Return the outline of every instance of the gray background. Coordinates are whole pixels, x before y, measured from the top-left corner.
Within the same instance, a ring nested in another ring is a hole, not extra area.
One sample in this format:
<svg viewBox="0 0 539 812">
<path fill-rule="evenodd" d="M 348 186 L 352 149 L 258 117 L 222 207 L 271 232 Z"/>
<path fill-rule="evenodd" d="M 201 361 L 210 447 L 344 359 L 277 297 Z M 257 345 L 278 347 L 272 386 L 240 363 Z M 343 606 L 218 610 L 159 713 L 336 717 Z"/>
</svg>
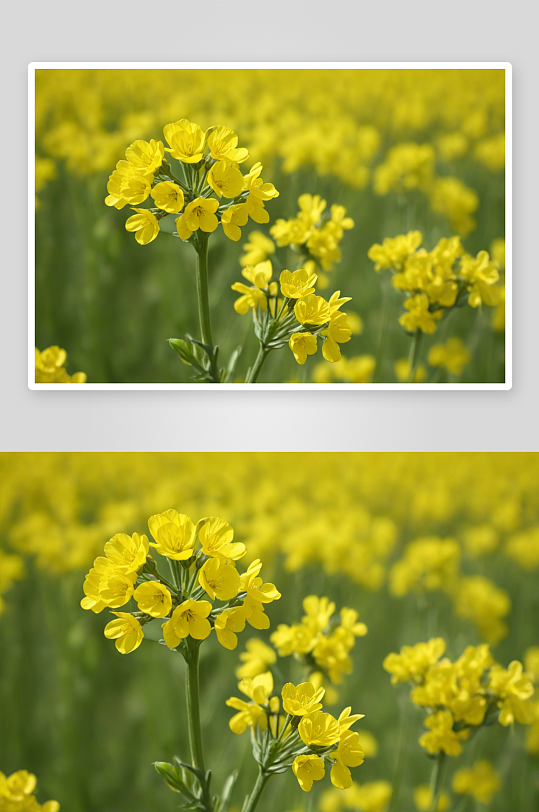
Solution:
<svg viewBox="0 0 539 812">
<path fill-rule="evenodd" d="M 4 182 L 0 236 L 4 258 L 1 279 L 2 412 L 0 442 L 1 451 L 123 451 L 374 450 L 450 451 L 539 450 L 537 424 L 539 301 L 538 199 L 539 111 L 536 2 L 329 2 L 245 0 L 241 2 L 109 2 L 3 2 L 2 93 L 2 175 Z M 514 312 L 513 390 L 500 392 L 280 391 L 33 392 L 27 389 L 27 64 L 33 61 L 180 61 L 507 61 L 513 64 L 513 214 Z"/>
</svg>

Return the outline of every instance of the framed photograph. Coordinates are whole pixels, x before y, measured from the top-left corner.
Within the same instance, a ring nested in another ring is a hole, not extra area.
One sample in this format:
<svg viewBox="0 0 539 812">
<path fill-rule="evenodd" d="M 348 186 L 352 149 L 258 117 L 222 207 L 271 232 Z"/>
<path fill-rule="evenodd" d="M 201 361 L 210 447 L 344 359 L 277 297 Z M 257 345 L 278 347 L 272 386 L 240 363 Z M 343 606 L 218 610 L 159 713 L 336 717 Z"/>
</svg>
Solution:
<svg viewBox="0 0 539 812">
<path fill-rule="evenodd" d="M 29 66 L 29 385 L 31 389 L 88 389 L 279 388 L 324 389 L 511 389 L 511 65 L 504 63 L 342 63 L 34 63 Z"/>
</svg>

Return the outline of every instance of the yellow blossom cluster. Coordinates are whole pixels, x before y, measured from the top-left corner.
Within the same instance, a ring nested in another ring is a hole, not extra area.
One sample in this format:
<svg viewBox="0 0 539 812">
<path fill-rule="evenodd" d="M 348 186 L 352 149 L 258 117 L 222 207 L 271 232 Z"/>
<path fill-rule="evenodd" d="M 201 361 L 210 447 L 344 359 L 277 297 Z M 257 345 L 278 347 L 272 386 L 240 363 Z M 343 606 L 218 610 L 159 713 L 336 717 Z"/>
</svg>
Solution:
<svg viewBox="0 0 539 812">
<path fill-rule="evenodd" d="M 323 363 L 318 364 L 313 370 L 312 374 L 314 382 L 319 383 L 330 383 L 336 381 L 351 383 L 371 383 L 376 366 L 376 359 L 370 355 L 360 355 L 362 356 L 342 357 L 335 365 L 330 365 Z"/>
<path fill-rule="evenodd" d="M 71 377 L 66 371 L 65 366 L 67 355 L 66 351 L 57 346 L 51 346 L 41 352 L 35 347 L 35 383 L 53 383 L 76 384 L 85 383 L 87 379 L 86 373 L 81 372 L 74 373 Z"/>
<path fill-rule="evenodd" d="M 251 678 L 243 678 L 237 687 L 250 701 L 234 697 L 229 698 L 226 704 L 238 712 L 229 721 L 231 731 L 240 735 L 249 728 L 255 744 L 255 754 L 263 749 L 262 735 L 273 744 L 272 770 L 282 771 L 290 766 L 302 790 L 311 791 L 314 782 L 322 779 L 325 774 L 325 768 L 329 766 L 331 782 L 339 789 L 344 790 L 352 786 L 351 768 L 361 765 L 365 759 L 359 740 L 359 734 L 349 729 L 364 714 L 351 714 L 351 707 L 345 708 L 337 718 L 322 710 L 325 688 L 316 688 L 310 681 L 298 684 L 286 683 L 283 687 L 280 696 L 274 693 L 274 682 L 272 673 L 268 671 Z"/>
<path fill-rule="evenodd" d="M 20 770 L 8 776 L 0 771 L 0 812 L 59 812 L 60 804 L 56 801 L 50 800 L 41 805 L 34 796 L 37 781 L 36 776 L 25 770 Z"/>
<path fill-rule="evenodd" d="M 185 514 L 171 509 L 150 517 L 147 525 L 154 540 L 150 543 L 145 535 L 117 533 L 105 544 L 104 555 L 97 558 L 84 583 L 85 596 L 80 603 L 83 608 L 99 614 L 104 608 L 117 609 L 134 600 L 139 611 L 111 612 L 117 617 L 105 626 L 105 637 L 115 640 L 116 648 L 123 654 L 133 652 L 141 643 L 144 637 L 143 626 L 155 619 L 163 619 L 162 630 L 164 641 L 171 650 L 181 646 L 184 640 L 189 637 L 199 641 L 207 638 L 214 628 L 219 643 L 229 650 L 237 647 L 237 633 L 243 631 L 247 622 L 256 629 L 268 629 L 270 621 L 264 611 L 265 605 L 282 597 L 273 584 L 264 582 L 260 575 L 262 564 L 257 558 L 241 576 L 236 569 L 236 562 L 245 555 L 246 547 L 242 542 L 234 542 L 234 530 L 228 523 L 217 517 L 204 518 L 195 523 Z M 156 562 L 149 553 L 150 546 L 169 563 L 171 581 L 164 577 L 157 569 Z M 216 600 L 222 603 L 217 606 L 212 603 Z"/>
<path fill-rule="evenodd" d="M 506 669 L 494 661 L 487 644 L 468 646 L 454 663 L 446 657 L 442 658 L 446 645 L 443 638 L 434 638 L 425 643 L 402 647 L 400 654 L 391 653 L 385 659 L 382 667 L 392 675 L 391 683 L 410 682 L 412 686 L 410 698 L 414 704 L 425 709 L 427 713 L 424 723 L 428 729 L 419 740 L 420 745 L 431 754 L 443 753 L 455 757 L 461 753 L 463 741 L 467 740 L 472 729 L 498 721 L 504 727 L 514 723 L 531 724 L 535 712 L 531 700 L 534 691 L 533 683 L 519 661 L 512 661 Z"/>
<path fill-rule="evenodd" d="M 290 625 L 280 624 L 270 638 L 280 657 L 293 655 L 306 665 L 309 672 L 309 680 L 322 684 L 325 676 L 334 684 L 341 683 L 342 675 L 351 673 L 352 665 L 349 654 L 355 644 L 355 638 L 368 634 L 366 624 L 358 622 L 358 614 L 355 610 L 343 607 L 340 611 L 340 620 L 335 617 L 335 604 L 326 597 L 320 598 L 312 594 L 303 600 L 304 615 L 299 623 Z"/>
<path fill-rule="evenodd" d="M 287 220 L 279 219 L 269 230 L 278 247 L 290 246 L 300 255 L 303 265 L 308 262 L 307 269 L 314 270 L 316 264 L 325 271 L 331 271 L 334 265 L 341 260 L 341 252 L 339 246 L 345 231 L 354 228 L 354 221 L 346 215 L 345 206 L 333 204 L 327 212 L 327 202 L 318 195 L 302 194 L 298 200 L 299 210 L 296 217 Z M 323 287 L 327 286 L 327 279 L 323 277 Z"/>
<path fill-rule="evenodd" d="M 387 781 L 380 780 L 361 784 L 354 782 L 350 788 L 342 792 L 335 790 L 328 790 L 323 793 L 320 799 L 319 806 L 320 812 L 340 812 L 344 809 L 365 812 L 387 812 L 392 793 L 392 785 Z"/>
<path fill-rule="evenodd" d="M 167 147 L 161 141 L 136 139 L 125 151 L 125 159 L 118 162 L 108 182 L 106 204 L 120 209 L 129 204 L 136 213 L 127 220 L 125 229 L 135 233 L 137 242 L 145 246 L 156 238 L 160 230 L 159 222 L 168 215 L 181 215 L 175 218 L 176 231 L 181 240 L 189 240 L 199 229 L 206 234 L 213 233 L 221 222 L 225 235 L 234 242 L 241 238 L 241 226 L 245 226 L 250 218 L 259 223 L 267 223 L 269 219 L 264 203 L 280 195 L 273 185 L 261 179 L 262 165 L 256 162 L 246 175 L 242 175 L 239 165 L 248 159 L 248 149 L 238 147 L 238 135 L 225 125 L 211 126 L 205 132 L 198 124 L 183 118 L 165 126 L 163 132 Z M 136 208 L 151 196 L 155 205 L 151 208 Z M 182 174 L 180 179 L 173 173 Z"/>
<path fill-rule="evenodd" d="M 501 787 L 501 778 L 488 761 L 482 760 L 474 763 L 471 768 L 462 768 L 455 773 L 452 780 L 452 788 L 455 793 L 461 795 L 470 795 L 478 802 L 484 804 L 490 804 L 493 796 Z"/>
<path fill-rule="evenodd" d="M 412 591 L 421 595 L 437 589 L 447 593 L 453 602 L 455 612 L 458 616 L 475 623 L 481 636 L 492 644 L 507 636 L 508 628 L 504 620 L 511 610 L 511 602 L 508 594 L 483 575 L 462 575 L 460 569 L 462 546 L 454 539 L 441 539 L 437 537 L 429 537 L 415 540 L 406 545 L 403 557 L 394 564 L 390 572 L 389 585 L 391 593 L 400 598 Z M 463 530 L 463 541 L 465 549 L 475 558 L 492 551 L 492 540 L 494 532 L 494 547 L 497 541 L 496 533 L 488 524 Z"/>
<path fill-rule="evenodd" d="M 237 313 L 245 316 L 252 308 L 255 325 L 255 331 L 265 350 L 269 351 L 288 344 L 298 364 L 305 364 L 307 357 L 317 352 L 319 339 L 322 343 L 322 354 L 327 361 L 336 362 L 341 358 L 340 344 L 348 342 L 351 337 L 351 330 L 346 314 L 340 311 L 341 307 L 349 301 L 351 297 L 340 297 L 340 291 L 334 292 L 328 301 L 315 293 L 317 276 L 307 262 L 305 267 L 292 272 L 286 269 L 281 272 L 279 282 L 272 280 L 273 268 L 271 259 L 266 259 L 253 266 L 246 265 L 241 272 L 244 278 L 251 283 L 250 287 L 242 282 L 236 282 L 230 287 L 241 295 L 233 304 Z"/>
<path fill-rule="evenodd" d="M 504 164 L 504 70 L 371 69 L 307 70 L 302 69 L 212 70 L 194 68 L 179 70 L 46 69 L 36 71 L 36 128 L 39 156 L 65 161 L 70 172 L 85 174 L 102 171 L 117 161 L 126 143 L 148 136 L 182 109 L 191 120 L 203 121 L 206 127 L 212 123 L 216 107 L 225 111 L 231 126 L 244 134 L 248 150 L 268 163 L 279 159 L 285 172 L 295 172 L 299 167 L 311 166 L 322 176 L 330 174 L 359 189 L 368 185 L 382 142 L 398 146 L 411 178 L 416 171 L 410 145 L 427 164 L 435 157 L 450 163 L 450 171 L 455 171 L 461 158 L 474 158 L 482 171 L 499 172 Z M 388 183 L 388 169 L 374 169 L 374 183 Z M 394 168 L 395 161 L 390 147 L 380 166 Z"/>
<path fill-rule="evenodd" d="M 496 284 L 500 278 L 496 264 L 491 261 L 487 251 L 480 251 L 475 258 L 464 251 L 459 237 L 442 238 L 430 252 L 420 247 L 424 237 L 419 230 L 392 238 L 386 238 L 382 244 L 374 244 L 367 254 L 375 264 L 376 272 L 387 268 L 392 272 L 392 286 L 405 293 L 404 306 L 408 312 L 400 317 L 399 322 L 408 333 L 434 333 L 438 322 L 450 309 L 466 303 L 475 309 L 481 305 L 496 306 L 502 302 L 502 287 Z"/>
</svg>

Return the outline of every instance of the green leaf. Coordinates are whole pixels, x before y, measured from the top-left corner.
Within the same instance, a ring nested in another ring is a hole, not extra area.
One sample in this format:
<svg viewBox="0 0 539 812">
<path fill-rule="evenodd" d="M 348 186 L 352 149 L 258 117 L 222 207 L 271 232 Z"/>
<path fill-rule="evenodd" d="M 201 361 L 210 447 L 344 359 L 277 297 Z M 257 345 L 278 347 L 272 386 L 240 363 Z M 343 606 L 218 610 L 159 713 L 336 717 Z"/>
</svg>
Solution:
<svg viewBox="0 0 539 812">
<path fill-rule="evenodd" d="M 174 791 L 181 793 L 187 799 L 189 803 L 196 801 L 195 797 L 183 780 L 183 775 L 181 770 L 178 766 L 164 762 L 154 762 L 153 765 L 158 773 L 164 778 L 168 786 Z"/>
</svg>

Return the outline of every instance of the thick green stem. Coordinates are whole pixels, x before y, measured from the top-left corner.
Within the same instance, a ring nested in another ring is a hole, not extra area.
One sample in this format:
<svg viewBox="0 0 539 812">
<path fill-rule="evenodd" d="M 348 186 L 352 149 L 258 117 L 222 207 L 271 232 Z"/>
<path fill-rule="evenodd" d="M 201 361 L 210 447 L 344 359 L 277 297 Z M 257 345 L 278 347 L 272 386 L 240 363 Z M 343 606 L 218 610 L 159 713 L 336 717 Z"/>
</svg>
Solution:
<svg viewBox="0 0 539 812">
<path fill-rule="evenodd" d="M 446 757 L 444 752 L 440 751 L 437 757 L 436 757 L 431 776 L 430 788 L 431 796 L 429 812 L 435 812 L 438 808 L 439 798 L 441 794 L 443 783 L 443 775 Z"/>
<path fill-rule="evenodd" d="M 270 350 L 266 349 L 261 345 L 256 359 L 254 364 L 252 368 L 250 369 L 245 381 L 245 383 L 255 383 L 267 356 L 269 355 Z"/>
<path fill-rule="evenodd" d="M 204 232 L 200 232 L 195 246 L 197 254 L 196 273 L 199 317 L 201 336 L 201 342 L 211 347 L 213 353 L 213 344 L 210 315 L 209 302 L 208 271 L 208 237 Z"/>
<path fill-rule="evenodd" d="M 192 762 L 193 766 L 205 772 L 200 720 L 199 675 L 199 648 L 198 644 L 188 644 L 189 657 L 187 663 L 187 678 L 186 682 L 189 737 L 190 743 Z"/>
<path fill-rule="evenodd" d="M 212 812 L 213 808 L 206 777 L 206 771 L 204 761 L 200 717 L 199 672 L 199 643 L 187 638 L 187 675 L 186 684 L 187 704 L 188 726 L 192 765 L 202 772 L 203 776 L 199 779 L 203 792 L 202 799 L 206 812 Z"/>
<path fill-rule="evenodd" d="M 260 768 L 256 783 L 241 812 L 254 812 L 260 798 L 267 782 L 270 776 L 268 775 L 264 775 L 262 768 Z"/>
<path fill-rule="evenodd" d="M 409 357 L 409 368 L 408 383 L 415 382 L 415 376 L 418 364 L 422 333 L 420 330 L 417 330 L 414 335 L 411 343 Z"/>
</svg>

